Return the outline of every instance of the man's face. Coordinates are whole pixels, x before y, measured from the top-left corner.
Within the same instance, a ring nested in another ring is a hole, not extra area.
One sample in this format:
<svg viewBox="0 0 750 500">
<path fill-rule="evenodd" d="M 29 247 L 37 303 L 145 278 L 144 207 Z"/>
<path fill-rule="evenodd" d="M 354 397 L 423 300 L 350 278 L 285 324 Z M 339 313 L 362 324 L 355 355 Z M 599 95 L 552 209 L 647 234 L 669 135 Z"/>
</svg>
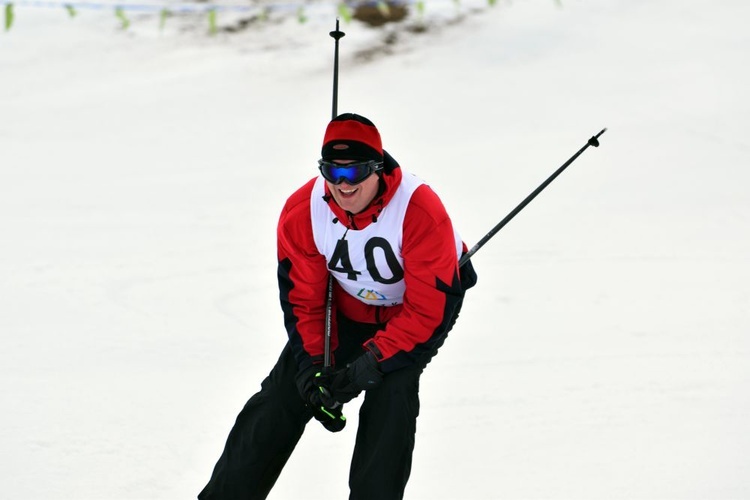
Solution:
<svg viewBox="0 0 750 500">
<path fill-rule="evenodd" d="M 336 203 L 343 209 L 354 214 L 358 213 L 364 210 L 377 195 L 379 187 L 379 179 L 377 175 L 372 174 L 363 181 L 355 185 L 348 184 L 346 181 L 336 185 L 328 181 L 326 183 Z M 354 160 L 336 160 L 333 162 L 343 165 L 355 162 Z"/>
</svg>

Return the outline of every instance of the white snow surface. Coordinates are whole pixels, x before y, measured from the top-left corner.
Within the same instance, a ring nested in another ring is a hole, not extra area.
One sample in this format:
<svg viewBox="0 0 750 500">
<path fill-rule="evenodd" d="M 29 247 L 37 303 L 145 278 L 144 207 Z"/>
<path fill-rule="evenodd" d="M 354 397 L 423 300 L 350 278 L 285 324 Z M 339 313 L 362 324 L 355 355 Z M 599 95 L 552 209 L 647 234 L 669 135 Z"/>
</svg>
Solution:
<svg viewBox="0 0 750 500">
<path fill-rule="evenodd" d="M 459 322 L 421 380 L 421 412 L 408 499 L 750 499 L 750 126 L 749 3 L 745 0 L 603 0 L 598 2 L 525 0 L 488 7 L 456 6 L 423 33 L 403 33 L 387 54 L 366 59 L 355 55 L 380 43 L 386 32 L 355 21 L 342 26 L 339 109 L 371 117 L 381 131 L 386 148 L 406 169 L 426 179 L 440 195 L 470 247 L 592 136 L 607 127 L 599 148 L 590 148 L 473 258 L 480 282 L 469 292 Z M 276 284 L 275 226 L 281 207 L 291 192 L 315 174 L 324 128 L 330 116 L 334 9 L 316 11 L 304 25 L 290 17 L 234 34 L 205 35 L 204 21 L 170 20 L 160 34 L 157 16 L 135 16 L 130 31 L 122 32 L 111 12 L 85 11 L 70 20 L 64 11 L 16 6 L 14 28 L 0 35 L 0 444 L 3 499 L 193 499 L 205 484 L 237 414 L 273 365 L 286 339 Z M 347 405 L 348 428 L 335 435 L 312 422 L 278 482 L 270 499 L 340 499 L 348 496 L 347 476 L 357 423 L 357 402 Z"/>
</svg>

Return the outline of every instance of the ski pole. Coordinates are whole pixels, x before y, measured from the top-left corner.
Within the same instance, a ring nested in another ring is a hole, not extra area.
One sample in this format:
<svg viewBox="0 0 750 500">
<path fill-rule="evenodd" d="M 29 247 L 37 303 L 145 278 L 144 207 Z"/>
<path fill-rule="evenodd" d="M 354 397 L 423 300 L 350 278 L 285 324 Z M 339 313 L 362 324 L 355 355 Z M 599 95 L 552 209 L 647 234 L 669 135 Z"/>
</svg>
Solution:
<svg viewBox="0 0 750 500">
<path fill-rule="evenodd" d="M 328 280 L 325 319 L 324 359 L 324 371 L 328 371 L 331 366 L 331 322 L 333 294 L 333 277 L 329 272 Z M 337 114 L 338 84 L 339 40 L 346 34 L 339 30 L 339 20 L 337 17 L 336 22 L 336 29 L 328 34 L 335 40 L 334 62 L 333 83 L 332 110 L 332 119 L 336 118 Z"/>
<path fill-rule="evenodd" d="M 333 277 L 329 272 L 327 287 L 324 334 L 324 354 L 323 373 L 328 374 L 331 370 L 331 345 L 332 323 L 333 291 Z M 336 29 L 329 33 L 335 42 L 333 84 L 332 111 L 332 120 L 337 116 L 338 82 L 339 40 L 346 34 L 339 30 L 339 21 L 337 18 L 336 23 Z M 341 405 L 337 405 L 333 408 L 327 408 L 323 405 L 319 409 L 331 419 L 324 423 L 324 427 L 331 432 L 337 432 L 343 430 L 346 424 L 346 418 L 343 414 Z M 326 388 L 321 386 L 319 389 L 326 396 L 330 397 L 330 394 Z"/>
<path fill-rule="evenodd" d="M 332 120 L 338 115 L 337 111 L 338 89 L 338 73 L 339 51 L 339 40 L 346 35 L 345 33 L 339 30 L 339 20 L 337 17 L 336 22 L 336 29 L 328 34 L 335 40 L 334 62 L 333 85 L 332 110 Z"/>
<path fill-rule="evenodd" d="M 590 146 L 598 147 L 599 143 L 598 138 L 608 129 L 604 128 L 597 134 L 591 137 L 584 146 L 580 149 L 561 166 L 539 186 L 491 230 L 459 260 L 459 267 L 462 266 L 501 229 L 509 222 L 558 176 L 571 164 Z"/>
</svg>

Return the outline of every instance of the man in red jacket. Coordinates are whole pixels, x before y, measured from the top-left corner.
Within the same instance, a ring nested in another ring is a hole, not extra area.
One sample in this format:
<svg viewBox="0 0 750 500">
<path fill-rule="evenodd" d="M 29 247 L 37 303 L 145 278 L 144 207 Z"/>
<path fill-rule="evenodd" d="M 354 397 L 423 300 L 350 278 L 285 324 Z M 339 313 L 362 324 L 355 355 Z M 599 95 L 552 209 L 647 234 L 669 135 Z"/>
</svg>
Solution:
<svg viewBox="0 0 750 500">
<path fill-rule="evenodd" d="M 419 405 L 418 389 L 420 375 L 456 321 L 466 290 L 475 284 L 476 276 L 470 262 L 459 269 L 458 260 L 466 249 L 437 195 L 420 179 L 403 171 L 382 146 L 379 132 L 370 120 L 350 112 L 334 118 L 326 129 L 319 168 L 322 176 L 311 179 L 287 200 L 278 224 L 278 276 L 281 304 L 289 340 L 273 370 L 239 415 L 211 478 L 199 499 L 265 499 L 312 416 L 332 432 L 342 428 L 341 406 L 365 391 L 350 473 L 350 499 L 394 500 L 402 498 L 410 474 Z M 334 277 L 331 323 L 332 370 L 323 370 L 328 276 Z"/>
</svg>

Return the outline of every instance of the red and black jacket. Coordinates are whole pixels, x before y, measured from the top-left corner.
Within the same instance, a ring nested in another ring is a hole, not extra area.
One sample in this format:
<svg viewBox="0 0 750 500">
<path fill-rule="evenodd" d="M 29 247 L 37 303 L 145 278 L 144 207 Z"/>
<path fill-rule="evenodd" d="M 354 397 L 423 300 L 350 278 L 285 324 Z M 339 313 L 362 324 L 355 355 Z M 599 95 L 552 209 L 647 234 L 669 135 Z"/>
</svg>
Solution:
<svg viewBox="0 0 750 500">
<path fill-rule="evenodd" d="M 423 354 L 433 351 L 441 342 L 450 329 L 465 291 L 476 283 L 476 276 L 470 262 L 463 266 L 460 274 L 456 253 L 456 242 L 451 221 L 441 201 L 428 185 L 422 184 L 412 195 L 407 208 L 403 224 L 401 256 L 403 260 L 405 290 L 403 304 L 386 307 L 367 304 L 350 295 L 336 284 L 334 288 L 334 309 L 332 329 L 332 351 L 339 341 L 335 320 L 337 312 L 356 322 L 386 325 L 362 346 L 376 356 L 384 373 L 412 364 Z M 326 295 L 329 271 L 327 261 L 315 246 L 310 205 L 312 189 L 316 179 L 311 179 L 288 199 L 282 211 L 277 229 L 278 275 L 281 305 L 291 345 L 300 369 L 321 361 L 324 350 Z M 331 218 L 344 224 L 353 232 L 376 222 L 380 212 L 392 198 L 401 181 L 402 171 L 389 154 L 385 153 L 385 168 L 382 174 L 379 194 L 363 212 L 356 214 L 345 213 L 335 202 L 326 189 L 325 199 L 332 213 Z M 332 223 L 329 219 L 315 224 Z"/>
</svg>

